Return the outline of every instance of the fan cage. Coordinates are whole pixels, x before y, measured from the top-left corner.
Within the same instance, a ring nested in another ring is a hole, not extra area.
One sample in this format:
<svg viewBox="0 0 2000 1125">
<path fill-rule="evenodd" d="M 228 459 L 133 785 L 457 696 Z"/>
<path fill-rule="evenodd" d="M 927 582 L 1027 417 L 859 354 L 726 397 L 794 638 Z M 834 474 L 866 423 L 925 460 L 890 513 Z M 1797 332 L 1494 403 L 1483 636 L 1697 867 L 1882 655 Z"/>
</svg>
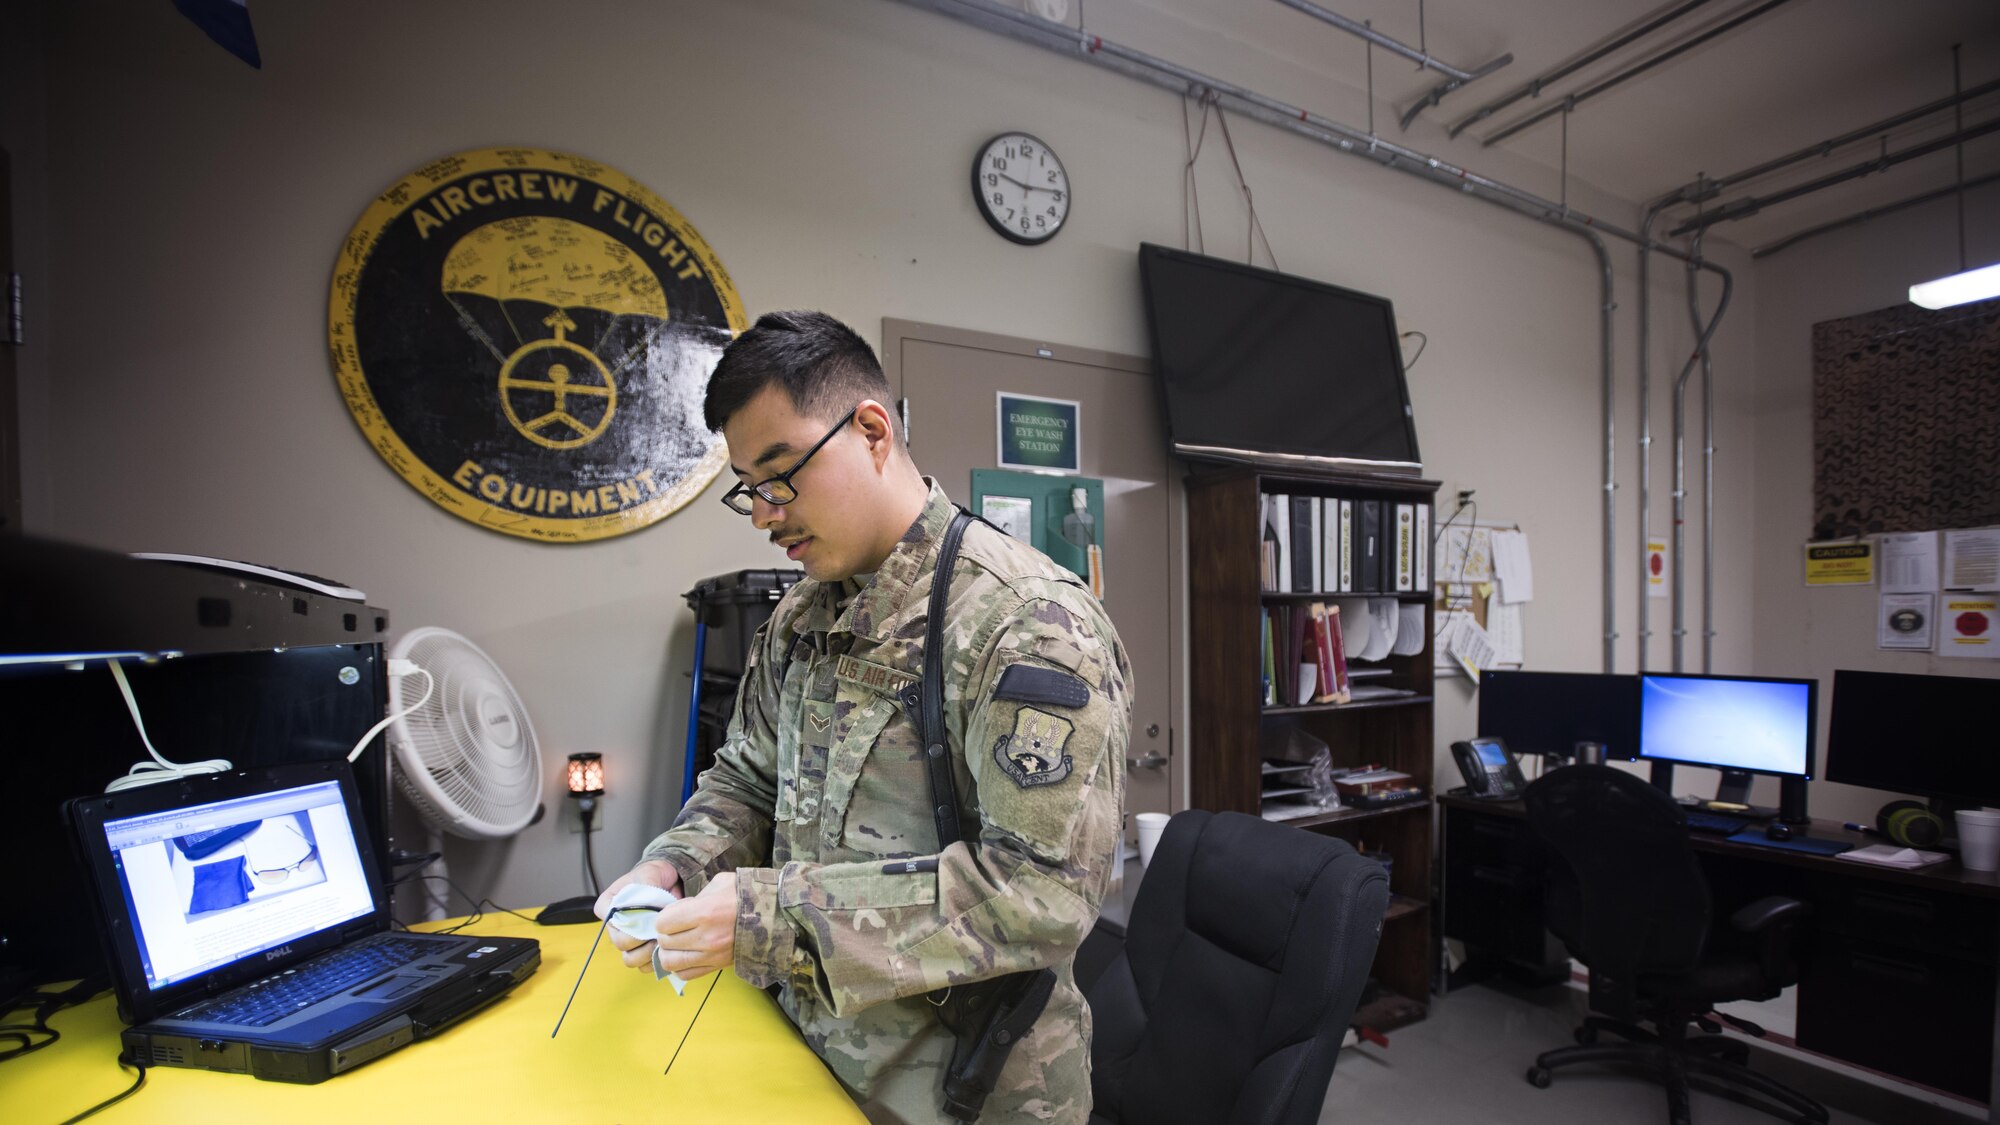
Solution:
<svg viewBox="0 0 2000 1125">
<path fill-rule="evenodd" d="M 467 638 L 447 630 L 432 627 L 412 631 L 394 647 L 391 657 L 410 660 L 432 675 L 432 690 L 423 705 L 391 725 L 398 786 L 430 825 L 461 837 L 491 839 L 511 836 L 530 824 L 540 803 L 543 782 L 541 753 L 524 704 L 493 660 Z M 400 712 L 423 687 L 416 677 L 399 677 L 391 681 L 391 708 Z"/>
</svg>

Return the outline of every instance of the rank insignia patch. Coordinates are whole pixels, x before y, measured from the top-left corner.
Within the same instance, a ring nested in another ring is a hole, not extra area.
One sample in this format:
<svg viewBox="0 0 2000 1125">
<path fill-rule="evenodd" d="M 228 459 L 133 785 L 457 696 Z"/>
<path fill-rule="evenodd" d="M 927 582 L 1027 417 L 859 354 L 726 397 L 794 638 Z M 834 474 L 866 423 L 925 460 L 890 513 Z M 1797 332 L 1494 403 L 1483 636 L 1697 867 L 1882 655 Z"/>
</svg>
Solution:
<svg viewBox="0 0 2000 1125">
<path fill-rule="evenodd" d="M 625 534 L 663 519 L 703 491 L 727 458 L 723 442 L 701 422 L 701 396 L 722 349 L 747 323 L 729 274 L 698 232 L 665 200 L 617 170 L 578 156 L 529 148 L 496 148 L 457 153 L 417 170 L 372 201 L 341 248 L 330 298 L 329 341 L 339 389 L 370 445 L 409 485 L 452 514 L 497 531 L 546 542 L 581 542 Z"/>
<path fill-rule="evenodd" d="M 1026 788 L 1056 784 L 1070 776 L 1073 766 L 1065 747 L 1074 730 L 1071 721 L 1028 707 L 1022 707 L 1016 714 L 1013 730 L 996 741 L 992 754 L 1000 767 L 1019 787 Z"/>
</svg>

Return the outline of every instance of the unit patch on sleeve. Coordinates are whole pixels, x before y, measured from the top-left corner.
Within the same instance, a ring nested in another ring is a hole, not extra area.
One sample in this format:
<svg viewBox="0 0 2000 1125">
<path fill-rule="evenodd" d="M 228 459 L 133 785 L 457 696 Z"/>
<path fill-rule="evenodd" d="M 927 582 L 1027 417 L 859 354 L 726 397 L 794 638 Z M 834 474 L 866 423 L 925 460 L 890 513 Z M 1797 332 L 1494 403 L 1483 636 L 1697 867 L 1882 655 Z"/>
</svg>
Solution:
<svg viewBox="0 0 2000 1125">
<path fill-rule="evenodd" d="M 1075 728 L 1070 721 L 1031 707 L 1022 707 L 1017 711 L 1012 731 L 997 738 L 993 751 L 994 758 L 1003 772 L 1023 789 L 1058 784 L 1072 773 L 1073 763 L 1065 748 Z"/>
</svg>

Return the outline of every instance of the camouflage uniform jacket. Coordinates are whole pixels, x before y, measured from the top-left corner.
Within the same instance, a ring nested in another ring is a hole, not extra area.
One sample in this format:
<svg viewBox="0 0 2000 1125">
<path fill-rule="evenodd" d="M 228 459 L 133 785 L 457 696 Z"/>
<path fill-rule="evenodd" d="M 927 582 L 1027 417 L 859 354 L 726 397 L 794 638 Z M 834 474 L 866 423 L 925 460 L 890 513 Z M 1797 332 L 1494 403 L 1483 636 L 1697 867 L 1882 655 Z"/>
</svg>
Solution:
<svg viewBox="0 0 2000 1125">
<path fill-rule="evenodd" d="M 1074 953 L 1098 915 L 1120 840 L 1130 702 L 1127 656 L 1101 606 L 1075 576 L 1028 546 L 978 522 L 967 528 L 949 589 L 949 619 L 943 631 L 944 707 L 965 839 L 939 851 L 916 719 L 897 694 L 920 676 L 936 552 L 955 509 L 934 482 L 925 509 L 866 586 L 841 608 L 848 584 L 803 580 L 786 595 L 754 642 L 725 744 L 673 826 L 644 852 L 672 863 L 688 893 L 698 893 L 712 873 L 734 869 L 739 880 L 734 970 L 759 987 L 777 985 L 782 1008 L 874 1122 L 943 1122 L 940 1084 L 954 1044 L 925 995 L 946 986 L 1044 966 L 1058 970 L 1057 990 L 1030 1034 L 1014 1050 L 980 1120 L 1085 1122 L 1090 1107 L 1090 1014 L 1073 978 Z"/>
</svg>

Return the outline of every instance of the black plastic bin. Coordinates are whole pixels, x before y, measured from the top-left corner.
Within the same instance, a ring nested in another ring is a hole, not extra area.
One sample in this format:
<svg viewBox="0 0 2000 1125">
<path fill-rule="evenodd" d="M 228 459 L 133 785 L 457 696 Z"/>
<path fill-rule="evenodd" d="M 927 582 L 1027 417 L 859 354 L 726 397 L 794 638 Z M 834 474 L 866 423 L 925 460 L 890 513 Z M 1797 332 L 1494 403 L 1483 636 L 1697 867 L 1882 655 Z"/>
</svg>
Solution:
<svg viewBox="0 0 2000 1125">
<path fill-rule="evenodd" d="M 703 669 L 741 676 L 750 644 L 756 632 L 769 617 L 784 593 L 805 576 L 803 570 L 744 570 L 703 579 L 683 596 L 706 630 Z"/>
</svg>

